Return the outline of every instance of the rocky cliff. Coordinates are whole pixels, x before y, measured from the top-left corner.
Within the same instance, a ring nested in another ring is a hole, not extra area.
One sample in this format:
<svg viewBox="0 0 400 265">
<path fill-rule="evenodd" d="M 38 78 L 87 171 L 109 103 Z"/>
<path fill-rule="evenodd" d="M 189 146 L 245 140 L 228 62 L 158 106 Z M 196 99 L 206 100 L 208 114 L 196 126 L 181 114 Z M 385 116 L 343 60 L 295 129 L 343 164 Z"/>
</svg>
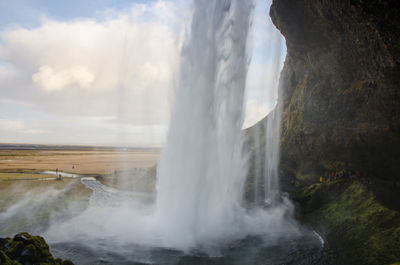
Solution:
<svg viewBox="0 0 400 265">
<path fill-rule="evenodd" d="M 273 22 L 285 37 L 287 46 L 287 55 L 280 81 L 280 97 L 283 104 L 281 138 L 281 164 L 285 174 L 295 175 L 298 179 L 313 181 L 331 171 L 350 170 L 359 170 L 362 174 L 385 179 L 396 179 L 400 177 L 400 79 L 400 0 L 274 0 L 270 13 Z"/>
<path fill-rule="evenodd" d="M 347 264 L 391 264 L 400 261 L 400 250 L 398 244 L 400 237 L 400 123 L 400 0 L 273 0 L 270 13 L 273 22 L 286 39 L 287 55 L 281 75 L 279 93 L 279 107 L 282 111 L 282 119 L 280 141 L 280 169 L 281 185 L 284 191 L 288 191 L 296 205 L 298 220 L 316 230 L 328 241 L 328 245 L 339 252 Z M 259 129 L 267 126 L 271 114 L 254 127 L 247 130 L 250 152 L 264 154 L 268 147 L 266 142 L 252 140 L 254 132 L 266 133 Z M 254 199 L 253 183 L 255 178 L 253 158 L 247 183 L 246 198 Z M 342 172 L 341 177 L 328 180 L 324 178 L 332 172 Z"/>
</svg>

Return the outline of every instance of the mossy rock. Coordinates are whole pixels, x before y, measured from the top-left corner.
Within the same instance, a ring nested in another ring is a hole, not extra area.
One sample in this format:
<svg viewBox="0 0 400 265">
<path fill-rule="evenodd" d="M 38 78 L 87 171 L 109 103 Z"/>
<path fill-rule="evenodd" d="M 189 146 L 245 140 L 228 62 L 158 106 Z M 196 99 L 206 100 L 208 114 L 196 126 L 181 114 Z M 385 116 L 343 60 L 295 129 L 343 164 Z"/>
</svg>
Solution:
<svg viewBox="0 0 400 265">
<path fill-rule="evenodd" d="M 55 265 L 69 265 L 74 264 L 69 260 L 64 261 L 60 259 L 54 259 L 50 252 L 49 247 L 43 238 L 39 236 L 33 236 L 26 232 L 22 232 L 14 236 L 14 238 L 4 238 L 0 239 L 0 258 L 1 264 L 10 264 L 14 265 L 21 264 L 23 265 L 28 264 Z"/>
<path fill-rule="evenodd" d="M 373 265 L 388 264 L 395 264 L 400 258 L 400 218 L 400 212 L 388 208 L 377 200 L 373 192 L 369 190 L 367 186 L 358 181 L 344 180 L 331 182 L 316 184 L 298 190 L 293 194 L 293 198 L 299 205 L 300 210 L 299 215 L 299 219 L 304 223 L 311 226 L 325 235 L 329 242 L 337 248 L 345 257 L 349 264 L 369 264 Z"/>
<path fill-rule="evenodd" d="M 16 262 L 15 262 L 10 259 L 4 252 L 0 250 L 0 264 L 7 265 L 16 265 L 21 264 Z"/>
</svg>

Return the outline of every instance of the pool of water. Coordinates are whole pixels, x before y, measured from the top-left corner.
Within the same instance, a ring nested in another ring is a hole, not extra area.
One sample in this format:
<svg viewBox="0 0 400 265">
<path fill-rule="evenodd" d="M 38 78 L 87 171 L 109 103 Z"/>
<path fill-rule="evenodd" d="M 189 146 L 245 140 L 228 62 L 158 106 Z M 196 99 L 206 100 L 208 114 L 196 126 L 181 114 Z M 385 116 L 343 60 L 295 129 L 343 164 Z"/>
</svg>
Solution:
<svg viewBox="0 0 400 265">
<path fill-rule="evenodd" d="M 249 236 L 241 240 L 221 242 L 218 246 L 213 247 L 207 246 L 207 250 L 202 249 L 201 246 L 188 252 L 184 252 L 172 249 L 145 246 L 138 244 L 121 244 L 121 240 L 98 236 L 96 240 L 80 240 L 72 241 L 58 240 L 52 241 L 45 237 L 50 244 L 52 254 L 57 258 L 70 259 L 77 265 L 110 264 L 122 265 L 129 264 L 158 264 L 162 265 L 177 264 L 213 264 L 218 265 L 229 264 L 234 265 L 261 264 L 266 265 L 271 264 L 294 264 L 298 265 L 307 264 L 323 265 L 327 264 L 338 265 L 342 264 L 335 253 L 329 249 L 321 237 L 313 231 L 300 227 L 300 233 L 294 236 L 270 239 L 267 235 Z M 58 191 L 50 190 L 42 196 L 28 197 L 4 212 L 0 213 L 0 236 L 10 236 L 21 231 L 27 231 L 34 234 L 45 235 L 44 232 L 49 228 L 50 220 L 62 223 L 79 214 L 86 208 L 82 204 L 75 205 L 65 196 L 71 187 L 67 189 Z M 110 201 L 115 203 L 124 198 L 132 198 L 144 201 L 151 201 L 154 194 L 126 193 L 104 185 L 92 178 L 84 178 L 80 181 L 94 192 L 90 198 L 99 205 L 106 205 Z M 141 243 L 137 239 L 131 242 Z"/>
<path fill-rule="evenodd" d="M 182 264 L 200 265 L 200 264 L 223 265 L 245 265 L 250 264 L 254 265 L 261 264 L 268 265 L 283 264 L 310 265 L 341 264 L 331 250 L 321 244 L 320 239 L 311 232 L 305 232 L 302 236 L 295 239 L 282 239 L 271 243 L 268 238 L 258 237 L 249 237 L 245 239 L 228 244 L 220 249 L 216 254 L 210 256 L 199 250 L 194 250 L 188 253 L 183 252 L 171 249 L 146 247 L 134 245 L 119 246 L 114 249 L 110 248 L 110 241 L 101 243 L 94 248 L 90 246 L 80 244 L 76 242 L 60 243 L 51 245 L 51 249 L 53 254 L 58 257 L 71 260 L 78 265 L 107 264 L 125 265 L 130 264 L 158 264 L 163 265 Z"/>
</svg>

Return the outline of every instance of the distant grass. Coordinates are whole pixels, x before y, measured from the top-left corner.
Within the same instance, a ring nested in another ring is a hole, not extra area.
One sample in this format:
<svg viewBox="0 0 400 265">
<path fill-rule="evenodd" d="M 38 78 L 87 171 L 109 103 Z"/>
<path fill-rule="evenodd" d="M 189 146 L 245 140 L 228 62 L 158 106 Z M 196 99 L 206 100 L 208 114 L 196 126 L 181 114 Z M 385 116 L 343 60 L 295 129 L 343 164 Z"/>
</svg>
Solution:
<svg viewBox="0 0 400 265">
<path fill-rule="evenodd" d="M 0 169 L 0 173 L 29 173 L 40 172 L 36 170 L 38 169 L 33 168 L 10 168 L 8 169 Z"/>
<path fill-rule="evenodd" d="M 139 151 L 116 151 L 105 150 L 107 151 L 91 150 L 86 151 L 78 150 L 0 150 L 0 172 L 6 173 L 9 172 L 24 172 L 29 173 L 47 170 L 56 170 L 57 167 L 60 171 L 81 174 L 110 174 L 121 169 L 130 170 L 139 167 L 150 167 L 157 163 L 159 153 Z"/>
<path fill-rule="evenodd" d="M 0 171 L 0 180 L 10 180 L 29 179 L 40 179 L 50 177 L 55 177 L 57 176 L 52 176 L 40 174 L 24 173 L 1 173 Z"/>
</svg>

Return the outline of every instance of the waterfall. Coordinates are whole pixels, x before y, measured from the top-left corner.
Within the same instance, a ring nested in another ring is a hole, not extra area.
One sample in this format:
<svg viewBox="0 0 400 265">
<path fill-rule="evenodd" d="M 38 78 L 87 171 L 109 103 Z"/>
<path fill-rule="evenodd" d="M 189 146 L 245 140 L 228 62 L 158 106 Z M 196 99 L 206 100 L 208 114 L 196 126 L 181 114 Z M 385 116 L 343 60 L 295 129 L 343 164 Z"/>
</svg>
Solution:
<svg viewBox="0 0 400 265">
<path fill-rule="evenodd" d="M 257 29 L 254 37 L 259 45 L 255 47 L 257 55 L 252 59 L 257 62 L 250 64 L 249 75 L 249 79 L 257 84 L 256 100 L 253 94 L 252 100 L 258 108 L 256 112 L 261 112 L 267 116 L 247 130 L 247 134 L 251 152 L 250 157 L 250 182 L 246 184 L 251 186 L 251 190 L 248 186 L 246 197 L 253 205 L 264 205 L 273 206 L 280 201 L 279 164 L 280 153 L 279 150 L 280 132 L 281 112 L 281 103 L 278 95 L 279 73 L 282 68 L 283 43 L 283 39 L 271 21 L 266 25 L 267 21 L 259 25 L 256 20 L 254 27 Z M 258 4 L 264 1 L 257 1 Z"/>
<path fill-rule="evenodd" d="M 167 241 L 177 241 L 181 244 L 188 245 L 228 234 L 244 211 L 241 205 L 242 192 L 246 169 L 242 157 L 243 140 L 241 130 L 243 119 L 243 108 L 248 64 L 247 49 L 247 39 L 252 17 L 253 1 L 231 0 L 220 1 L 200 0 L 194 2 L 194 12 L 190 32 L 182 50 L 182 54 L 179 83 L 175 93 L 175 99 L 167 142 L 163 152 L 158 171 L 156 215 L 165 226 Z"/>
<path fill-rule="evenodd" d="M 257 132 L 260 146 L 267 144 L 267 151 L 258 159 L 262 176 L 256 184 L 264 188 L 269 207 L 247 207 L 243 201 L 244 184 L 248 173 L 243 130 L 245 91 L 249 66 L 248 47 L 248 37 L 252 23 L 254 5 L 250 0 L 195 0 L 191 25 L 182 48 L 179 80 L 177 84 L 167 140 L 158 166 L 156 192 L 148 195 L 112 189 L 93 179 L 85 179 L 81 182 L 93 191 L 88 207 L 80 214 L 62 222 L 54 222 L 44 235 L 53 243 L 62 242 L 74 242 L 122 253 L 134 246 L 174 249 L 186 252 L 205 253 L 211 255 L 220 255 L 219 251 L 232 243 L 250 236 L 261 237 L 264 245 L 274 245 L 281 238 L 297 234 L 298 230 L 290 217 L 293 207 L 288 199 L 276 200 L 279 194 L 277 167 L 278 163 L 279 113 L 275 111 L 263 125 L 264 131 Z"/>
<path fill-rule="evenodd" d="M 279 198 L 280 189 L 279 180 L 279 150 L 280 128 L 280 103 L 275 108 L 273 112 L 270 113 L 266 120 L 265 125 L 265 137 L 266 145 L 264 167 L 264 203 L 268 205 L 272 205 L 276 203 Z"/>
<path fill-rule="evenodd" d="M 279 144 L 280 138 L 280 129 L 282 105 L 281 99 L 278 95 L 278 88 L 279 80 L 278 78 L 280 69 L 281 55 L 281 43 L 282 39 L 277 31 L 271 31 L 270 34 L 271 38 L 270 43 L 276 43 L 269 48 L 271 60 L 273 62 L 268 70 L 275 78 L 271 78 L 268 83 L 269 88 L 269 92 L 273 91 L 276 98 L 276 104 L 274 109 L 268 116 L 264 124 L 265 138 L 265 143 L 264 172 L 264 197 L 266 204 L 275 204 L 279 198 L 280 193 L 279 176 L 279 172 L 280 148 Z"/>
</svg>

